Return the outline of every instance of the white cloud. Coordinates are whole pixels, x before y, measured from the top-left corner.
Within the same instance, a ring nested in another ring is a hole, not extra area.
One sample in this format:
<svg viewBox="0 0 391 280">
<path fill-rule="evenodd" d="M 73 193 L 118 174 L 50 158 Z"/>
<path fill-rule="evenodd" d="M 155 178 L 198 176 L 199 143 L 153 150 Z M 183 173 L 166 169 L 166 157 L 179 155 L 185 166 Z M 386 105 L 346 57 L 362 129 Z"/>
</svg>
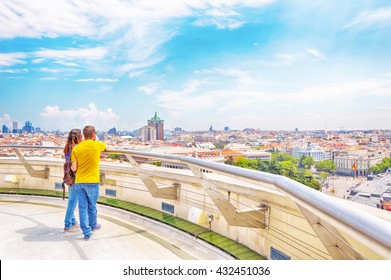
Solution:
<svg viewBox="0 0 391 280">
<path fill-rule="evenodd" d="M 291 102 L 310 103 L 321 103 L 326 101 L 330 102 L 330 100 L 344 100 L 344 102 L 352 101 L 361 96 L 386 96 L 391 97 L 391 81 L 386 79 L 368 79 L 364 80 L 355 80 L 338 83 L 326 84 L 320 85 L 316 87 L 305 88 L 291 94 Z"/>
<path fill-rule="evenodd" d="M 145 94 L 149 95 L 154 93 L 158 88 L 159 86 L 156 84 L 148 84 L 150 85 L 146 85 L 138 87 L 138 90 L 144 93 Z"/>
<path fill-rule="evenodd" d="M 320 59 L 325 60 L 327 58 L 325 54 L 324 54 L 318 50 L 313 48 L 309 48 L 308 50 L 307 48 L 307 52 L 316 57 Z"/>
<path fill-rule="evenodd" d="M 78 82 L 110 82 L 108 83 L 113 82 L 118 82 L 118 79 L 102 78 L 90 78 L 86 79 L 77 79 L 73 81 Z"/>
<path fill-rule="evenodd" d="M 40 71 L 40 72 L 56 74 L 64 72 L 76 72 L 80 71 L 76 69 L 64 68 L 52 68 L 43 67 L 39 68 L 33 69 L 34 70 Z"/>
<path fill-rule="evenodd" d="M 214 9 L 207 10 L 205 13 L 206 15 L 214 17 L 226 17 L 237 16 L 240 14 L 235 11 L 231 10 L 232 9 L 227 10 L 212 8 Z"/>
<path fill-rule="evenodd" d="M 46 106 L 43 112 L 40 113 L 40 115 L 43 119 L 48 128 L 45 129 L 55 129 L 68 130 L 76 127 L 82 129 L 86 125 L 94 125 L 97 130 L 107 130 L 117 125 L 119 120 L 119 116 L 110 108 L 108 108 L 102 111 L 98 110 L 95 104 L 91 102 L 87 108 L 83 108 L 66 110 L 61 110 L 58 105 L 52 106 Z"/>
<path fill-rule="evenodd" d="M 55 63 L 66 66 L 75 67 L 81 66 L 78 64 L 73 62 L 59 61 L 55 61 Z"/>
<path fill-rule="evenodd" d="M 133 71 L 129 72 L 128 76 L 130 79 L 138 77 L 142 75 L 147 71 L 143 70 L 140 70 L 142 71 Z"/>
<path fill-rule="evenodd" d="M 278 53 L 273 56 L 277 61 L 277 62 L 271 64 L 284 65 L 286 65 L 291 66 L 295 64 L 295 66 L 298 62 L 303 61 L 303 59 L 309 58 L 309 57 L 318 59 L 322 60 L 326 60 L 327 56 L 323 53 L 317 49 L 313 48 L 309 48 L 304 51 L 297 52 L 293 53 Z"/>
<path fill-rule="evenodd" d="M 48 80 L 49 81 L 54 80 L 58 80 L 58 78 L 54 77 L 43 77 L 45 78 L 40 78 L 40 80 Z"/>
<path fill-rule="evenodd" d="M 279 60 L 281 64 L 288 65 L 292 65 L 295 60 L 295 57 L 292 55 L 281 53 L 274 55 L 275 58 Z"/>
<path fill-rule="evenodd" d="M 51 38 L 75 36 L 84 37 L 95 40 L 102 40 L 104 47 L 84 49 L 50 50 L 41 50 L 35 53 L 34 63 L 40 63 L 46 60 L 62 60 L 66 63 L 70 63 L 70 60 L 99 60 L 109 57 L 117 57 L 120 62 L 124 63 L 130 77 L 135 77 L 135 73 L 158 63 L 165 59 L 166 55 L 161 49 L 164 44 L 179 33 L 179 23 L 186 18 L 194 18 L 197 25 L 204 26 L 212 25 L 222 29 L 235 29 L 246 23 L 246 18 L 239 13 L 242 7 L 260 7 L 274 2 L 274 0 L 185 0 L 155 1 L 151 0 L 139 1 L 104 0 L 82 1 L 52 0 L 49 6 L 46 0 L 23 1 L 3 0 L 0 4 L 0 39 L 10 39 L 19 37 L 30 38 Z M 138 69 L 127 69 L 128 64 L 145 65 Z M 12 63 L 22 63 L 20 58 Z M 77 66 L 68 64 L 66 66 Z"/>
<path fill-rule="evenodd" d="M 45 62 L 46 60 L 42 58 L 38 58 L 36 59 L 32 59 L 32 63 L 39 64 Z"/>
<path fill-rule="evenodd" d="M 276 100 L 278 96 L 274 94 L 269 95 L 259 90 L 253 89 L 258 86 L 253 78 L 247 71 L 231 68 L 212 68 L 194 71 L 196 75 L 201 75 L 203 79 L 192 79 L 185 82 L 180 91 L 166 90 L 158 95 L 158 105 L 169 110 L 176 116 L 198 111 L 205 111 L 216 107 L 215 112 L 225 112 L 235 110 L 246 110 L 255 105 Z"/>
<path fill-rule="evenodd" d="M 213 17 L 215 18 L 203 18 L 195 20 L 193 23 L 196 26 L 206 27 L 209 26 L 215 26 L 219 29 L 228 29 L 230 30 L 238 28 L 245 24 L 245 22 L 243 21 L 229 18 L 221 17 L 223 18 L 216 17 L 218 18 Z"/>
<path fill-rule="evenodd" d="M 391 7 L 387 7 L 373 11 L 367 11 L 362 13 L 355 18 L 350 22 L 343 27 L 345 28 L 351 28 L 355 26 L 368 27 L 376 26 L 379 27 L 386 27 L 388 28 L 391 24 Z"/>
<path fill-rule="evenodd" d="M 160 62 L 165 58 L 161 56 L 154 56 L 147 60 L 140 60 L 130 63 L 123 64 L 118 71 L 121 73 L 126 72 L 128 73 L 129 78 L 133 78 L 141 75 L 145 73 L 146 73 L 147 69 L 152 66 Z"/>
<path fill-rule="evenodd" d="M 26 58 L 26 55 L 27 54 L 18 52 L 19 53 L 0 53 L 0 66 L 11 66 L 17 64 L 23 64 L 26 62 L 22 59 Z"/>
<path fill-rule="evenodd" d="M 73 5 L 71 2 L 54 0 L 48 5 L 47 1 L 43 0 L 27 1 L 2 0 L 0 3 L 1 18 L 0 16 L 0 38 L 5 39 L 20 37 L 37 38 L 44 37 L 48 37 L 52 38 L 60 36 L 78 35 L 83 36 L 88 36 L 94 34 L 94 27 L 90 18 L 86 16 L 85 11 L 81 11 L 77 5 Z"/>
<path fill-rule="evenodd" d="M 261 79 L 256 79 L 246 71 L 233 68 L 213 68 L 194 71 L 194 75 L 203 79 L 186 81 L 180 90 L 164 90 L 158 96 L 158 106 L 168 110 L 175 116 L 191 116 L 196 114 L 202 118 L 212 113 L 216 123 L 222 118 L 221 125 L 235 126 L 241 128 L 245 125 L 256 127 L 266 127 L 270 129 L 274 126 L 289 129 L 296 127 L 316 129 L 330 123 L 336 126 L 345 122 L 343 118 L 349 114 L 356 116 L 356 121 L 353 117 L 351 123 L 360 128 L 360 124 L 369 123 L 362 118 L 363 110 L 370 114 L 377 112 L 375 105 L 380 102 L 387 103 L 391 96 L 391 80 L 386 77 L 382 79 L 357 79 L 331 83 L 320 81 L 316 87 L 303 86 L 295 90 L 285 90 L 282 86 L 280 90 L 263 83 Z M 247 122 L 240 122 L 241 115 L 252 116 L 258 116 Z M 208 120 L 204 118 L 204 122 Z"/>
<path fill-rule="evenodd" d="M 240 69 L 232 68 L 210 68 L 212 69 L 207 69 L 197 70 L 193 73 L 199 74 L 206 75 L 209 77 L 219 77 L 217 78 L 225 77 L 232 78 L 236 84 L 234 85 L 240 88 L 247 88 L 251 87 L 255 84 L 255 80 L 254 79 L 249 71 L 244 71 Z"/>
<path fill-rule="evenodd" d="M 0 69 L 0 73 L 9 73 L 13 74 L 22 73 L 26 73 L 30 71 L 26 68 L 22 68 L 24 69 L 3 69 L 5 70 Z"/>
<path fill-rule="evenodd" d="M 6 125 L 7 127 L 12 129 L 11 124 L 12 126 L 12 119 L 10 115 L 8 114 L 3 114 L 2 118 L 0 115 L 0 123 L 1 127 L 0 128 L 1 130 L 2 125 Z"/>
<path fill-rule="evenodd" d="M 35 52 L 34 55 L 42 59 L 51 59 L 74 60 L 99 60 L 103 58 L 107 52 L 107 49 L 103 47 L 97 47 L 95 48 L 72 48 L 64 50 L 60 50 L 46 49 Z"/>
<path fill-rule="evenodd" d="M 190 113 L 199 110 L 203 110 L 215 107 L 215 98 L 207 94 L 200 94 L 200 87 L 206 83 L 202 80 L 190 80 L 183 84 L 183 87 L 181 91 L 166 90 L 161 94 L 157 97 L 157 104 L 161 107 L 167 109 L 175 116 L 180 116 L 186 113 Z"/>
</svg>

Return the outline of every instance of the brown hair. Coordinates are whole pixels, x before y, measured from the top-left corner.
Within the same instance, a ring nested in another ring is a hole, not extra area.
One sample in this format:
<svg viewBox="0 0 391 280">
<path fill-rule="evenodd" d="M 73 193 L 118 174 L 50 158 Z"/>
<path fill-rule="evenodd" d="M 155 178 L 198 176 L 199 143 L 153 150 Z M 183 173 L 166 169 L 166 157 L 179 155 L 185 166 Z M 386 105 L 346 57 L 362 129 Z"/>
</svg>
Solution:
<svg viewBox="0 0 391 280">
<path fill-rule="evenodd" d="M 67 142 L 65 145 L 64 150 L 64 154 L 67 154 L 69 150 L 73 148 L 76 144 L 78 144 L 82 137 L 80 129 L 72 129 L 69 133 L 67 138 Z"/>
<path fill-rule="evenodd" d="M 86 126 L 85 126 L 83 130 L 83 134 L 85 139 L 92 139 L 93 134 L 96 133 L 95 128 L 94 126 L 90 125 Z"/>
</svg>

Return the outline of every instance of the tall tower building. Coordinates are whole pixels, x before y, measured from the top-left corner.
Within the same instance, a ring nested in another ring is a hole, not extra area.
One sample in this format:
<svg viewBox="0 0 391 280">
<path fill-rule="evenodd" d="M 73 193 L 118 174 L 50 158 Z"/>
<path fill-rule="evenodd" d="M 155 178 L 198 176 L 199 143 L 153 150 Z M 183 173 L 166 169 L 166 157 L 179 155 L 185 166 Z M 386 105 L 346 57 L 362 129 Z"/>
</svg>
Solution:
<svg viewBox="0 0 391 280">
<path fill-rule="evenodd" d="M 3 125 L 2 130 L 3 135 L 5 133 L 9 133 L 9 130 L 7 126 L 5 125 Z"/>
<path fill-rule="evenodd" d="M 141 141 L 147 143 L 145 142 L 154 143 L 156 142 L 156 131 L 155 127 L 151 126 L 146 126 L 142 128 L 141 128 L 139 132 L 139 134 L 141 137 Z"/>
<path fill-rule="evenodd" d="M 17 121 L 13 121 L 13 128 L 12 133 L 17 133 L 18 131 L 18 122 Z"/>
<path fill-rule="evenodd" d="M 157 116 L 157 112 L 156 111 L 154 117 L 149 120 L 148 121 L 148 126 L 153 127 L 155 128 L 156 132 L 156 140 L 159 140 L 164 141 L 164 120 L 161 120 L 160 117 Z"/>
<path fill-rule="evenodd" d="M 26 120 L 25 125 L 22 129 L 22 130 L 27 132 L 28 133 L 33 133 L 33 129 L 32 124 L 30 121 L 27 121 Z"/>
</svg>

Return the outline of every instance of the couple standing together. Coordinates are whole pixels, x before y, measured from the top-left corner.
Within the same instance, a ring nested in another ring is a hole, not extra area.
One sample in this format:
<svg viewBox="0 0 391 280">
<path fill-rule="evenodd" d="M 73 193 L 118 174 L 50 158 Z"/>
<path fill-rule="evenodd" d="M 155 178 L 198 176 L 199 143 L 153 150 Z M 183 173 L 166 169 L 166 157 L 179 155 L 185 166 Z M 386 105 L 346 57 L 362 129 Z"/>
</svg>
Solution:
<svg viewBox="0 0 391 280">
<path fill-rule="evenodd" d="M 96 137 L 96 132 L 94 126 L 84 126 L 83 133 L 84 141 L 80 129 L 73 129 L 69 132 L 66 144 L 64 148 L 65 158 L 66 162 L 64 166 L 64 180 L 68 172 L 65 167 L 67 164 L 72 171 L 68 170 L 72 175 L 74 182 L 69 182 L 68 204 L 65 217 L 65 221 L 64 233 L 70 232 L 79 227 L 74 215 L 74 211 L 78 202 L 80 224 L 80 228 L 84 235 L 84 240 L 88 241 L 91 237 L 94 230 L 100 229 L 101 225 L 97 223 L 97 210 L 96 205 L 99 194 L 99 186 L 100 178 L 99 165 L 101 152 L 106 151 L 106 144 L 99 141 L 95 141 Z"/>
</svg>

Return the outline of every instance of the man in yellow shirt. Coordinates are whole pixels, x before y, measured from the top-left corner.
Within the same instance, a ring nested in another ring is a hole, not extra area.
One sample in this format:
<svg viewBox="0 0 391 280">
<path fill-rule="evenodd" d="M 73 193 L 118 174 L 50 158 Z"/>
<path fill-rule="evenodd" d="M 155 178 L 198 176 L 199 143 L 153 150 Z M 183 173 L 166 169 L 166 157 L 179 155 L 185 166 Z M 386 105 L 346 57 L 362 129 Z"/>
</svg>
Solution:
<svg viewBox="0 0 391 280">
<path fill-rule="evenodd" d="M 101 152 L 106 150 L 106 144 L 102 142 L 96 141 L 96 132 L 94 126 L 86 126 L 83 130 L 84 140 L 73 148 L 71 157 L 72 165 L 72 170 L 76 172 L 75 184 L 74 185 L 79 205 L 79 211 L 80 227 L 84 235 L 84 240 L 88 241 L 92 235 L 92 231 L 95 230 L 100 229 L 101 225 L 97 223 L 97 210 L 96 205 L 99 195 L 100 174 L 99 169 L 100 158 Z"/>
</svg>

